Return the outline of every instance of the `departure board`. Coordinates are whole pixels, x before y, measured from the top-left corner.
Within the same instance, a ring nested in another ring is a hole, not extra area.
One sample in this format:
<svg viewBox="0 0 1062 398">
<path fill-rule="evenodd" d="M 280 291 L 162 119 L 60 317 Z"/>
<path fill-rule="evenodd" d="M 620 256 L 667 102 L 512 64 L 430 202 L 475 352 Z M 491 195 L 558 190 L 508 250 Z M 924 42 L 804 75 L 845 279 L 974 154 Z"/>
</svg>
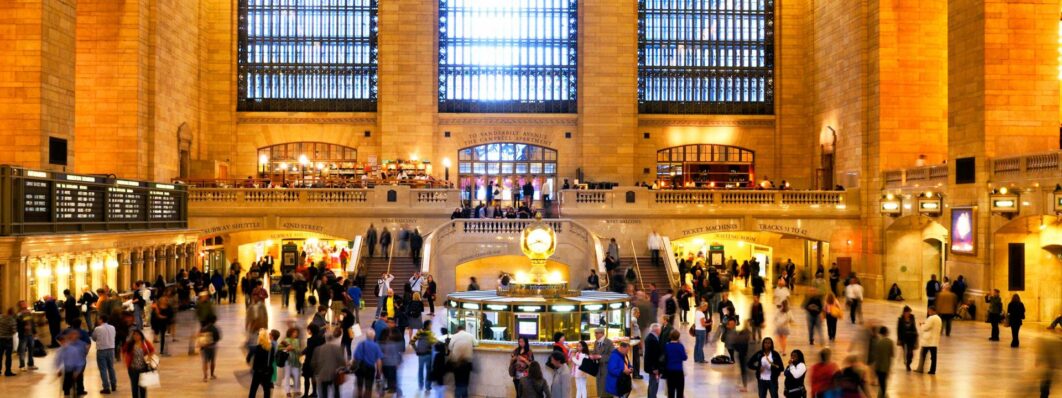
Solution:
<svg viewBox="0 0 1062 398">
<path fill-rule="evenodd" d="M 15 217 L 10 220 L 0 220 L 0 235 L 159 229 L 187 228 L 187 192 L 185 187 L 179 185 L 117 179 L 111 176 L 89 176 L 55 172 L 22 169 L 9 166 L 0 166 L 3 175 L 11 177 L 3 190 L 9 190 L 13 194 L 5 197 L 4 206 L 12 210 Z"/>
</svg>

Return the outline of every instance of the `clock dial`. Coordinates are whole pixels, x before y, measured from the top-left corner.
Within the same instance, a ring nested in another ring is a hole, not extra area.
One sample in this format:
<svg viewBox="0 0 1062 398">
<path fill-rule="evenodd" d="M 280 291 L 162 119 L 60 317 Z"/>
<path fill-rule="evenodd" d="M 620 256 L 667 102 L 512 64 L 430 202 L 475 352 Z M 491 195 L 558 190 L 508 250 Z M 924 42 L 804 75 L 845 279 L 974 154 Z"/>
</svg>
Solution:
<svg viewBox="0 0 1062 398">
<path fill-rule="evenodd" d="M 529 233 L 526 240 L 528 248 L 537 253 L 542 253 L 546 251 L 551 247 L 552 239 L 548 231 L 540 229 L 535 229 Z"/>
</svg>

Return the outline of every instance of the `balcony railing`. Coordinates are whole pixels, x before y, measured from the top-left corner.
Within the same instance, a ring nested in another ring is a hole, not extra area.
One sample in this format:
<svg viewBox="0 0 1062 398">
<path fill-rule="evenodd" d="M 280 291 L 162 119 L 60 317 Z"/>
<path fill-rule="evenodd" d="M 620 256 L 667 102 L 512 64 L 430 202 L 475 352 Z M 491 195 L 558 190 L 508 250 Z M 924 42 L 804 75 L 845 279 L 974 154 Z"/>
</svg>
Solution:
<svg viewBox="0 0 1062 398">
<path fill-rule="evenodd" d="M 565 190 L 560 192 L 562 212 L 566 211 L 627 209 L 634 210 L 643 209 L 649 211 L 698 207 L 709 207 L 721 210 L 758 210 L 804 208 L 828 208 L 843 209 L 850 205 L 858 207 L 858 194 L 856 190 L 840 191 L 800 191 L 760 190 L 649 190 L 639 187 L 617 187 L 610 190 L 583 191 L 577 190 Z"/>
<path fill-rule="evenodd" d="M 1062 150 L 1050 152 L 993 159 L 991 163 L 991 181 L 1003 181 L 1049 179 L 1057 179 L 1062 173 Z"/>
<path fill-rule="evenodd" d="M 257 188 L 189 188 L 189 201 L 194 209 L 258 206 L 327 207 L 350 208 L 400 207 L 435 209 L 451 209 L 460 206 L 460 191 L 445 189 L 411 189 L 405 186 L 380 186 L 373 188 L 352 188 L 344 189 L 322 188 L 293 189 Z"/>
<path fill-rule="evenodd" d="M 947 164 L 936 165 L 897 170 L 888 170 L 882 172 L 883 181 L 885 188 L 923 187 L 946 183 L 949 174 Z"/>
</svg>

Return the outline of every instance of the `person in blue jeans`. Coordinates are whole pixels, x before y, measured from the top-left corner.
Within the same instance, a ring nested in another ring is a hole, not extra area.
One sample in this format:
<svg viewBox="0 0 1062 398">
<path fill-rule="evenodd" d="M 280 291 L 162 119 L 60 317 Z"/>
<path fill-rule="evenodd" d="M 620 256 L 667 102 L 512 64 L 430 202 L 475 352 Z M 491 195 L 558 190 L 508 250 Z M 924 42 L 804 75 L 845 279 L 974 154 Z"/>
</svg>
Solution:
<svg viewBox="0 0 1062 398">
<path fill-rule="evenodd" d="M 413 347 L 418 359 L 418 374 L 417 379 L 419 388 L 427 391 L 431 391 L 431 376 L 432 354 L 432 348 L 437 341 L 431 331 L 431 320 L 426 320 L 423 327 L 414 337 L 410 343 Z"/>
<path fill-rule="evenodd" d="M 103 389 L 100 394 L 110 394 L 117 386 L 117 377 L 114 366 L 115 358 L 115 341 L 116 331 L 114 327 L 108 323 L 108 318 L 106 314 L 101 314 L 97 319 L 97 325 L 94 329 L 91 336 L 93 341 L 95 341 L 97 350 L 96 359 L 100 374 Z"/>
<path fill-rule="evenodd" d="M 354 359 L 358 364 L 356 375 L 356 392 L 355 396 L 361 398 L 370 398 L 372 394 L 374 382 L 377 374 L 381 374 L 383 353 L 380 347 L 375 341 L 376 333 L 373 329 L 366 330 L 366 338 L 355 348 Z"/>
<path fill-rule="evenodd" d="M 17 331 L 17 320 L 15 314 L 15 309 L 12 307 L 7 309 L 6 314 L 0 315 L 0 357 L 3 361 L 1 370 L 5 371 L 4 376 L 12 376 L 16 375 L 12 369 L 12 356 L 14 349 L 14 337 Z"/>
<path fill-rule="evenodd" d="M 702 302 L 695 313 L 693 326 L 695 333 L 694 359 L 696 363 L 707 363 L 704 353 L 704 347 L 707 337 L 707 327 L 710 322 L 709 320 L 708 303 L 706 302 Z"/>
</svg>

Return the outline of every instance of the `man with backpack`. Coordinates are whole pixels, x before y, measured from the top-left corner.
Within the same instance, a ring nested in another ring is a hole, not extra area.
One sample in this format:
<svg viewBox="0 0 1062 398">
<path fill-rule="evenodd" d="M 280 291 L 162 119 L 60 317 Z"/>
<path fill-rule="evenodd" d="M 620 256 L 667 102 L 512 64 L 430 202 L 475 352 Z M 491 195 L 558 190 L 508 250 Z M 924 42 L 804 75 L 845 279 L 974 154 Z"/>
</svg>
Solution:
<svg viewBox="0 0 1062 398">
<path fill-rule="evenodd" d="M 418 367 L 417 378 L 419 389 L 426 391 L 431 391 L 432 359 L 432 350 L 436 340 L 430 329 L 431 325 L 431 320 L 426 320 L 423 327 L 414 337 L 410 344 L 413 348 L 418 358 Z"/>
</svg>

